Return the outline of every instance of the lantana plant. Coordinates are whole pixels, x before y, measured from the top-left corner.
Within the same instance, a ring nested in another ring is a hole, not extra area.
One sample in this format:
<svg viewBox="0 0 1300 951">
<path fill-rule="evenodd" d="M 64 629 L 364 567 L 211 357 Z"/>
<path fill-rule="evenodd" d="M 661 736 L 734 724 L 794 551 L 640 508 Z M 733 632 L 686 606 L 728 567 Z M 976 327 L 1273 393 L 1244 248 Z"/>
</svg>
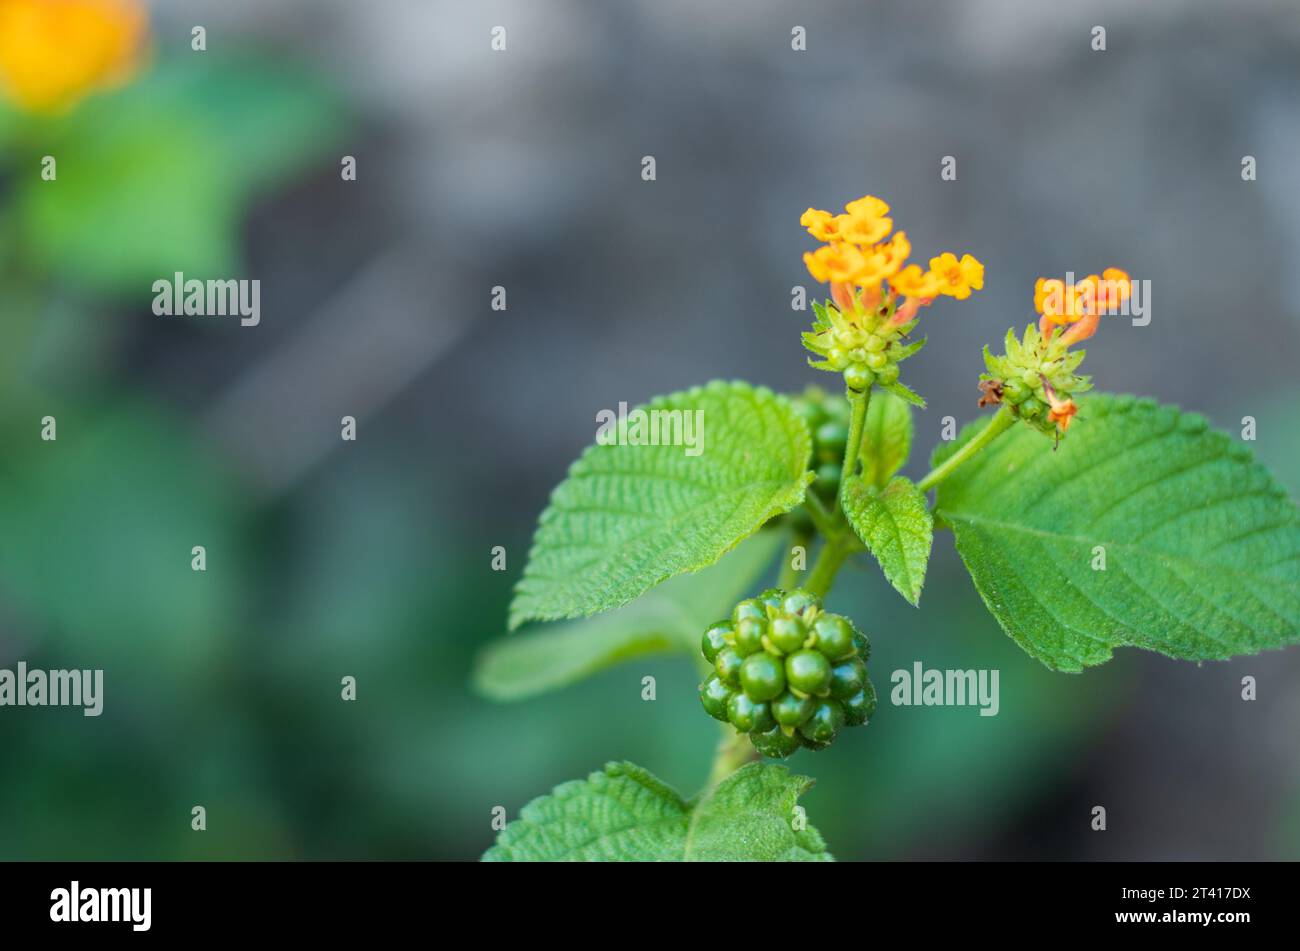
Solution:
<svg viewBox="0 0 1300 951">
<path fill-rule="evenodd" d="M 965 302 L 984 285 L 984 266 L 971 254 L 940 253 L 921 268 L 883 200 L 865 195 L 837 214 L 809 208 L 800 222 L 821 245 L 804 256 L 808 272 L 830 292 L 802 339 L 813 368 L 840 376 L 843 395 L 814 387 L 788 397 L 742 382 L 716 382 L 653 400 L 641 409 L 668 424 L 694 411 L 706 422 L 705 450 L 692 455 L 670 441 L 602 440 L 574 463 L 543 514 L 510 610 L 510 628 L 532 621 L 557 621 L 490 646 L 475 675 L 479 690 L 498 701 L 518 701 L 635 657 L 674 650 L 695 654 L 702 672 L 698 702 L 724 733 L 701 793 L 687 800 L 639 765 L 615 763 L 529 803 L 484 856 L 490 860 L 827 860 L 831 853 L 795 802 L 812 781 L 769 761 L 796 755 L 812 759 L 846 729 L 876 721 L 877 699 L 868 671 L 871 631 L 830 608 L 832 585 L 845 562 L 874 557 L 888 583 L 913 606 L 921 596 L 936 528 L 947 529 L 986 607 L 1017 645 L 1052 670 L 1075 673 L 1108 660 L 1116 647 L 1136 647 L 1191 661 L 1224 659 L 1300 642 L 1300 526 L 1292 499 L 1239 441 L 1211 429 L 1203 417 L 1132 396 L 1090 395 L 1080 347 L 1132 293 L 1130 275 L 1114 267 L 1073 284 L 1040 278 L 1032 296 L 1039 321 L 1006 333 L 1003 354 L 984 349 L 985 373 L 970 380 L 985 414 L 932 452 L 930 472 L 914 482 L 898 474 L 911 450 L 914 411 L 926 401 L 903 381 L 903 363 L 920 351 L 923 313 L 943 297 Z M 756 591 L 758 580 L 779 557 L 776 585 Z M 891 729 L 883 711 L 875 730 Z"/>
</svg>

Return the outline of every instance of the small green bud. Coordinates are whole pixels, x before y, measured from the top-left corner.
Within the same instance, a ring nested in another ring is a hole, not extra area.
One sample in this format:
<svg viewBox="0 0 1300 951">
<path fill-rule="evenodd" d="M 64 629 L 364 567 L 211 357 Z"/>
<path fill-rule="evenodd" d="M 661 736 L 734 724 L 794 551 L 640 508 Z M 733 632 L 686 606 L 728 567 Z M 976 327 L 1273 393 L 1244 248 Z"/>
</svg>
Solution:
<svg viewBox="0 0 1300 951">
<path fill-rule="evenodd" d="M 845 368 L 843 373 L 845 382 L 848 387 L 856 392 L 862 392 L 869 388 L 874 380 L 874 375 L 864 366 L 860 364 L 852 364 Z"/>
</svg>

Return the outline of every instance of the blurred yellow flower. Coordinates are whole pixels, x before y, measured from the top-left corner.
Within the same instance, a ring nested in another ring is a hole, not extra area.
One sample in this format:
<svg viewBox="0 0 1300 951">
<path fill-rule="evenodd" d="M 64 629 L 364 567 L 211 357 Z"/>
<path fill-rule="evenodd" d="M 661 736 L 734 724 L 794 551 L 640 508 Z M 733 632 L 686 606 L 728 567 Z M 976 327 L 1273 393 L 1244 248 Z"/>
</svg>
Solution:
<svg viewBox="0 0 1300 951">
<path fill-rule="evenodd" d="M 20 108 L 35 113 L 56 113 L 68 109 L 86 95 L 114 85 L 128 78 L 136 67 L 147 30 L 147 13 L 139 0 L 0 0 L 0 90 Z"/>
<path fill-rule="evenodd" d="M 983 288 L 984 270 L 983 264 L 969 254 L 964 254 L 960 260 L 952 253 L 947 252 L 929 260 L 930 270 L 938 276 L 940 283 L 940 293 L 961 300 L 968 298 L 972 289 L 979 290 Z"/>
<path fill-rule="evenodd" d="M 837 242 L 804 254 L 804 261 L 812 277 L 820 282 L 854 283 L 858 281 L 864 268 L 867 264 L 867 260 L 857 246 Z"/>
<path fill-rule="evenodd" d="M 919 265 L 911 264 L 904 268 L 897 274 L 890 278 L 890 284 L 899 295 L 924 300 L 931 300 L 940 294 L 940 278 L 930 270 L 923 271 Z"/>
<path fill-rule="evenodd" d="M 812 236 L 818 240 L 828 242 L 840 240 L 838 229 L 840 216 L 833 216 L 823 210 L 814 209 L 810 207 L 803 214 L 800 219 L 801 226 L 805 227 Z"/>
</svg>

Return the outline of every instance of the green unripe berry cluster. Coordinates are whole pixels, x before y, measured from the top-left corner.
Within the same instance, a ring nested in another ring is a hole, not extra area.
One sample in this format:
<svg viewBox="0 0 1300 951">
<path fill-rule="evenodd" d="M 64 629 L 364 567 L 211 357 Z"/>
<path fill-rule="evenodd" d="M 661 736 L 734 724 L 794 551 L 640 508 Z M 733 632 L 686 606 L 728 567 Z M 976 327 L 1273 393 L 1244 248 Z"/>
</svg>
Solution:
<svg viewBox="0 0 1300 951">
<path fill-rule="evenodd" d="M 828 394 L 816 387 L 808 387 L 802 396 L 792 399 L 792 406 L 807 424 L 812 437 L 811 467 L 817 473 L 812 488 L 827 503 L 833 502 L 837 493 L 843 458 L 848 438 L 851 411 L 848 401 L 842 396 Z"/>
<path fill-rule="evenodd" d="M 1020 340 L 1010 329 L 1005 340 L 1006 351 L 1004 355 L 995 355 L 986 347 L 983 355 L 988 372 L 981 375 L 981 380 L 996 385 L 999 400 L 1008 405 L 1018 417 L 1044 433 L 1055 434 L 1056 426 L 1047 418 L 1052 394 L 1061 402 L 1091 388 L 1090 377 L 1075 374 L 1087 351 L 1069 349 L 1057 332 L 1045 340 L 1036 325 L 1030 324 Z"/>
<path fill-rule="evenodd" d="M 820 751 L 830 744 L 842 727 L 863 725 L 875 711 L 876 697 L 867 673 L 869 642 L 847 617 L 823 611 L 820 599 L 801 588 L 788 592 L 775 588 L 737 604 L 730 618 L 711 625 L 702 636 L 702 652 L 714 669 L 700 686 L 701 703 L 708 714 L 748 735 L 755 748 L 766 757 L 785 758 L 801 747 Z"/>
</svg>

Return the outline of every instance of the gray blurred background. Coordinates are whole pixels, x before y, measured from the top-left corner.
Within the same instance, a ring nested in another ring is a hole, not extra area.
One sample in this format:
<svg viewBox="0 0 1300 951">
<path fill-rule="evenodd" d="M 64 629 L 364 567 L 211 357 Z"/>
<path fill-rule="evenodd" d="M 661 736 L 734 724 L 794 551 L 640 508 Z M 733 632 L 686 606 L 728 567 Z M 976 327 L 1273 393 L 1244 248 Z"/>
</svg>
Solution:
<svg viewBox="0 0 1300 951">
<path fill-rule="evenodd" d="M 833 379 L 806 368 L 790 288 L 807 285 L 799 213 L 872 193 L 890 202 L 920 261 L 943 250 L 970 251 L 987 265 L 985 290 L 924 315 L 930 346 L 907 366 L 908 383 L 928 397 L 907 474 L 921 475 L 944 416 L 975 417 L 980 346 L 1031 320 L 1033 279 L 1118 266 L 1152 283 L 1152 324 L 1104 323 L 1087 360 L 1099 390 L 1145 394 L 1201 411 L 1229 431 L 1258 419 L 1257 453 L 1293 491 L 1300 482 L 1295 359 L 1300 323 L 1293 273 L 1300 251 L 1300 6 L 1293 2 L 809 2 L 308 0 L 175 2 L 154 5 L 154 43 L 185 55 L 191 25 L 205 24 L 213 55 L 254 53 L 316 74 L 337 111 L 295 173 L 256 195 L 238 223 L 245 274 L 263 279 L 263 322 L 256 331 L 157 322 L 145 294 L 96 294 L 54 277 L 54 298 L 100 326 L 25 366 L 44 394 L 92 403 L 111 388 L 127 428 L 159 412 L 192 443 L 232 557 L 213 557 L 222 592 L 201 614 L 205 641 L 175 646 L 175 623 L 84 633 L 58 612 L 69 591 L 16 598 L 0 658 L 78 662 L 89 642 L 132 688 L 89 730 L 80 718 L 0 717 L 0 770 L 22 776 L 0 788 L 0 854 L 7 857 L 474 858 L 491 843 L 491 807 L 509 810 L 612 759 L 633 759 L 689 793 L 702 783 L 717 734 L 697 708 L 694 670 L 686 659 L 633 663 L 546 698 L 503 707 L 474 696 L 468 682 L 476 651 L 503 634 L 509 592 L 550 489 L 594 434 L 596 411 L 715 378 L 743 378 L 787 391 Z M 834 599 L 871 633 L 877 690 L 897 666 L 999 667 L 1003 712 L 883 707 L 869 729 L 790 763 L 819 782 L 804 802 L 839 858 L 1295 859 L 1300 856 L 1300 650 L 1196 667 L 1130 651 L 1081 676 L 1054 675 L 1021 653 L 989 618 L 944 533 L 919 612 L 899 600 L 870 563 L 844 573 Z M 190 804 L 207 803 L 211 831 L 199 838 L 187 828 Z M 337 700 L 341 675 L 358 676 L 358 703 Z M 359 441 L 340 443 L 337 419 L 357 415 Z M 147 478 L 121 490 L 155 512 Z M 491 546 L 506 545 L 510 571 L 489 571 Z M 640 702 L 644 674 L 659 676 L 659 701 Z M 343 154 L 357 156 L 358 182 L 338 180 Z M 1090 830 L 1092 806 L 1108 808 L 1108 831 Z M 1259 700 L 1242 702 L 1240 679 L 1258 678 Z M 656 157 L 657 181 L 641 181 L 641 156 Z M 1242 156 L 1257 158 L 1258 181 L 1241 180 Z M 506 27 L 507 51 L 490 50 L 490 29 Z M 507 311 L 489 309 L 494 285 L 508 290 Z M 791 51 L 793 26 L 807 29 L 807 52 Z M 957 159 L 957 181 L 939 180 L 946 155 Z M 1093 26 L 1106 27 L 1106 52 L 1091 50 Z"/>
</svg>

